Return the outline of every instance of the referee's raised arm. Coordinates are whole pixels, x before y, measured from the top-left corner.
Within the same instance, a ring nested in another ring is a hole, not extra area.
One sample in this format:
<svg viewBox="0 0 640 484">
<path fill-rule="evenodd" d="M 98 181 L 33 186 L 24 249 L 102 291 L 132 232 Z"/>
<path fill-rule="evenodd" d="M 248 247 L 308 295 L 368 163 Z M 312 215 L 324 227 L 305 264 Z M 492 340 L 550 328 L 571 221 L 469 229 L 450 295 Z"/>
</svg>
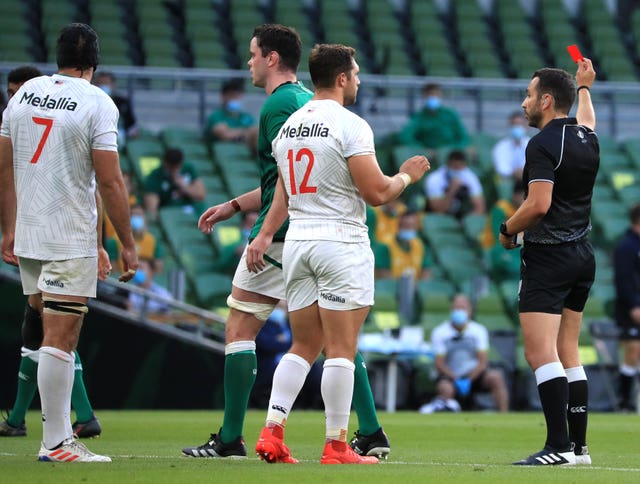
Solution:
<svg viewBox="0 0 640 484">
<path fill-rule="evenodd" d="M 577 95 L 578 101 L 576 116 L 578 123 L 591 129 L 595 130 L 596 121 L 595 112 L 592 102 L 590 93 L 590 89 L 595 79 L 596 74 L 594 70 L 590 59 L 584 58 L 578 62 L 578 68 L 576 74 Z"/>
</svg>

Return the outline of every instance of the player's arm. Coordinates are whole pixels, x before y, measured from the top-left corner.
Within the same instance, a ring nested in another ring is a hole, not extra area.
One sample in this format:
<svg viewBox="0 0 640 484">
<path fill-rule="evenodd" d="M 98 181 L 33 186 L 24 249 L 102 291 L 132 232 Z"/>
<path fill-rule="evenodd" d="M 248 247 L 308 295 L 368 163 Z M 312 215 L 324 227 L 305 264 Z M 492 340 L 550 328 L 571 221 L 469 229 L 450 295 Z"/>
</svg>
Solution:
<svg viewBox="0 0 640 484">
<path fill-rule="evenodd" d="M 505 222 L 508 234 L 512 235 L 510 238 L 500 233 L 500 241 L 504 248 L 510 249 L 517 247 L 513 236 L 535 225 L 548 211 L 551 205 L 554 184 L 549 181 L 535 181 L 528 184 L 528 194 L 527 198 L 514 214 L 514 215 Z"/>
<path fill-rule="evenodd" d="M 200 217 L 198 223 L 198 228 L 205 234 L 211 233 L 215 224 L 228 219 L 236 213 L 242 211 L 259 211 L 261 208 L 261 188 L 259 187 L 251 191 L 241 195 L 232 200 L 208 208 Z"/>
<path fill-rule="evenodd" d="M 103 203 L 98 188 L 95 192 L 95 197 L 97 213 L 97 224 L 96 228 L 97 234 L 98 264 L 98 280 L 103 281 L 110 275 L 112 267 L 110 262 L 108 253 L 103 246 Z"/>
<path fill-rule="evenodd" d="M 129 198 L 122 174 L 120 170 L 117 151 L 101 150 L 93 149 L 92 153 L 93 163 L 101 194 L 104 200 L 105 207 L 122 245 L 123 274 L 120 276 L 120 280 L 126 282 L 132 278 L 138 266 L 136 250 L 130 222 Z"/>
<path fill-rule="evenodd" d="M 285 189 L 284 184 L 280 170 L 278 168 L 278 178 L 271 206 L 265 218 L 259 233 L 253 241 L 247 246 L 246 263 L 248 270 L 252 272 L 258 272 L 264 269 L 265 263 L 263 256 L 273 240 L 273 236 L 286 220 L 288 216 L 288 195 Z"/>
<path fill-rule="evenodd" d="M 204 184 L 201 179 L 197 178 L 189 183 L 186 183 L 179 175 L 174 181 L 178 187 L 180 191 L 190 199 L 194 201 L 200 201 L 204 199 L 206 194 L 206 190 Z"/>
<path fill-rule="evenodd" d="M 14 253 L 14 242 L 17 204 L 14 181 L 13 156 L 13 151 L 11 138 L 4 136 L 0 136 L 0 187 L 3 187 L 0 191 L 0 226 L 2 233 L 1 250 L 2 254 L 2 258 L 7 264 L 17 265 L 18 261 L 17 257 Z"/>
<path fill-rule="evenodd" d="M 595 112 L 592 102 L 589 88 L 591 87 L 595 79 L 596 74 L 590 59 L 585 58 L 578 61 L 578 67 L 576 75 L 576 82 L 578 89 L 582 86 L 587 86 L 587 89 L 579 89 L 577 93 L 578 101 L 578 105 L 576 113 L 576 118 L 579 124 L 595 130 L 596 122 Z"/>
<path fill-rule="evenodd" d="M 391 177 L 384 175 L 379 166 L 375 154 L 354 155 L 348 159 L 349 169 L 355 184 L 366 203 L 375 206 L 382 205 L 398 197 L 406 188 L 410 184 L 417 182 L 430 167 L 429 162 L 426 157 L 419 155 L 414 156 L 405 161 L 400 168 L 399 173 Z"/>
</svg>

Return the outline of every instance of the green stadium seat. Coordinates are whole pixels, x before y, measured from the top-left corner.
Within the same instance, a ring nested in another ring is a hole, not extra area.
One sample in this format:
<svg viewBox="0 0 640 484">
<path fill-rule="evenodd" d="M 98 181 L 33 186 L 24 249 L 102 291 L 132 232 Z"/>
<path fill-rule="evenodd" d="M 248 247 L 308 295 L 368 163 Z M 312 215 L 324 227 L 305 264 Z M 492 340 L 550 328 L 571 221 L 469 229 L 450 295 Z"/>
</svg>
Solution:
<svg viewBox="0 0 640 484">
<path fill-rule="evenodd" d="M 397 282 L 396 279 L 375 279 L 375 302 L 373 307 L 373 311 L 397 311 L 398 307 Z"/>
</svg>

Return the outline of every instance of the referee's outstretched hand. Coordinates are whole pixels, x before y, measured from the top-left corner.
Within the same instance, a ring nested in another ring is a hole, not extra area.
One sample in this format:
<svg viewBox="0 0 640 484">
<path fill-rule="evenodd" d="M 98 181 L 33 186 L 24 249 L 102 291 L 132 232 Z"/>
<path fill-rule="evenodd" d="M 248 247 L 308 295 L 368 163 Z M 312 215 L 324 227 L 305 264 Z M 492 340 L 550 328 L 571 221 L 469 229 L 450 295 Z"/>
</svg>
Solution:
<svg viewBox="0 0 640 484">
<path fill-rule="evenodd" d="M 596 73 L 593 67 L 591 59 L 584 58 L 578 61 L 578 65 L 576 75 L 576 83 L 578 87 L 582 86 L 586 86 L 591 87 L 594 82 L 596 75 Z"/>
</svg>

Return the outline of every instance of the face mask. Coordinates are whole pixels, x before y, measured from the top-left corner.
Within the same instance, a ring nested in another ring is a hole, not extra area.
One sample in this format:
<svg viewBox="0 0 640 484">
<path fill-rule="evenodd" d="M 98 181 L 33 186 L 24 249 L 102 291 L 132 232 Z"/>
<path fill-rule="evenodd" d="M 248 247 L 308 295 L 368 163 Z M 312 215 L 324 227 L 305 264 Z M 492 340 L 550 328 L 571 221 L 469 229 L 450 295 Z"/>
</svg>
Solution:
<svg viewBox="0 0 640 484">
<path fill-rule="evenodd" d="M 278 323 L 279 324 L 283 324 L 286 320 L 287 313 L 281 308 L 276 307 L 272 312 L 269 318 Z"/>
<path fill-rule="evenodd" d="M 435 110 L 439 109 L 442 103 L 440 98 L 437 96 L 427 96 L 427 97 L 424 104 L 427 109 L 435 111 Z"/>
<path fill-rule="evenodd" d="M 519 140 L 523 138 L 526 132 L 524 127 L 519 125 L 513 125 L 511 129 L 511 135 L 514 139 Z"/>
<path fill-rule="evenodd" d="M 235 99 L 236 100 L 231 100 L 227 102 L 226 107 L 227 110 L 231 112 L 240 112 L 242 109 L 242 101 Z"/>
<path fill-rule="evenodd" d="M 417 230 L 405 229 L 400 229 L 397 236 L 399 240 L 407 242 L 416 238 L 417 234 Z"/>
<path fill-rule="evenodd" d="M 141 231 L 144 227 L 145 222 L 143 217 L 139 215 L 132 215 L 131 218 L 131 227 L 133 231 Z"/>
<path fill-rule="evenodd" d="M 147 279 L 146 273 L 142 270 L 138 269 L 132 279 L 133 282 L 138 285 L 141 285 L 145 283 Z"/>
<path fill-rule="evenodd" d="M 111 94 L 111 89 L 110 85 L 106 84 L 105 84 L 98 85 L 98 87 L 103 90 L 106 94 L 110 96 Z"/>
<path fill-rule="evenodd" d="M 450 319 L 453 325 L 458 326 L 462 326 L 466 324 L 468 319 L 468 312 L 464 309 L 453 309 L 450 316 Z"/>
<path fill-rule="evenodd" d="M 450 169 L 449 167 L 448 172 L 450 177 L 453 178 L 461 178 L 464 171 L 464 169 Z"/>
</svg>

